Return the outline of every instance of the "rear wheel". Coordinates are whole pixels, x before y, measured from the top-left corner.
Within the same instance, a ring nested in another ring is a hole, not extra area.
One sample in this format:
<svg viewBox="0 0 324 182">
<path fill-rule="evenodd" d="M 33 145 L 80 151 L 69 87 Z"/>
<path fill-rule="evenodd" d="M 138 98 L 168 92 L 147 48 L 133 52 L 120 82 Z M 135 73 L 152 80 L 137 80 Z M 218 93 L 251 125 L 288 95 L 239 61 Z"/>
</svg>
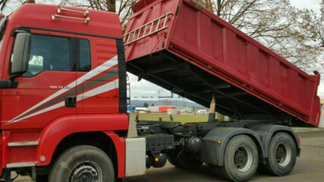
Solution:
<svg viewBox="0 0 324 182">
<path fill-rule="evenodd" d="M 226 178 L 225 175 L 222 174 L 220 170 L 220 166 L 212 165 L 214 164 L 208 164 L 209 170 L 215 175 L 220 178 L 225 179 Z"/>
<path fill-rule="evenodd" d="M 36 177 L 36 181 L 39 182 L 47 182 L 48 180 L 48 175 L 39 175 L 37 176 Z"/>
<path fill-rule="evenodd" d="M 292 171 L 295 165 L 297 156 L 297 149 L 294 141 L 291 136 L 286 133 L 277 133 L 272 139 L 270 143 L 269 152 L 269 156 L 264 167 L 265 171 L 270 174 L 278 176 L 286 175 Z"/>
<path fill-rule="evenodd" d="M 247 181 L 253 177 L 258 167 L 259 160 L 258 149 L 254 141 L 250 137 L 243 135 L 239 135 L 241 136 L 236 136 L 231 139 L 228 144 L 225 151 L 224 158 L 224 166 L 215 166 L 211 165 L 210 168 L 213 173 L 220 177 L 224 178 L 224 177 L 232 181 Z"/>
<path fill-rule="evenodd" d="M 179 163 L 175 158 L 178 156 L 174 153 L 176 152 L 171 151 L 173 152 L 168 153 L 167 155 L 167 159 L 170 164 L 176 167 L 180 168 L 180 164 Z"/>
<path fill-rule="evenodd" d="M 167 156 L 168 161 L 174 166 L 176 167 L 185 169 L 190 170 L 194 170 L 200 168 L 203 163 L 192 154 L 191 153 L 187 153 L 175 150 L 176 151 L 171 151 Z"/>
<path fill-rule="evenodd" d="M 58 158 L 50 172 L 49 177 L 49 182 L 80 182 L 78 181 L 87 182 L 114 182 L 115 178 L 113 165 L 109 157 L 101 150 L 95 147 L 91 146 L 87 146 L 77 146 L 70 149 L 65 152 Z"/>
</svg>

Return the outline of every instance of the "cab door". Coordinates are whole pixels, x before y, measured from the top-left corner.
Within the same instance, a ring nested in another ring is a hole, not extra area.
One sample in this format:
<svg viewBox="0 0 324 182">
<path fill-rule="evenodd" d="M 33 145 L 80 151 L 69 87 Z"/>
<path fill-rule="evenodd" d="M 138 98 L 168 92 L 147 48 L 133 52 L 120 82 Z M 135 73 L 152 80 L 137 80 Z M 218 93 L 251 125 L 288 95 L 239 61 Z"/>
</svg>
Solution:
<svg viewBox="0 0 324 182">
<path fill-rule="evenodd" d="M 77 83 L 80 87 L 77 94 L 77 114 L 88 113 L 100 113 L 104 114 L 115 113 L 119 113 L 119 79 L 118 64 L 116 40 L 107 38 L 95 37 L 89 37 L 78 35 L 76 35 L 78 44 L 77 53 L 79 57 L 77 63 L 77 76 L 78 78 Z"/>
<path fill-rule="evenodd" d="M 31 30 L 31 42 L 30 57 L 28 67 L 28 71 L 20 77 L 15 79 L 18 83 L 18 88 L 2 89 L 2 109 L 1 113 L 2 117 L 2 124 L 4 127 L 23 128 L 41 128 L 43 127 L 53 120 L 65 116 L 74 115 L 76 112 L 75 87 L 76 83 L 75 60 L 73 48 L 75 37 L 74 35 L 61 33 L 42 31 L 35 31 Z M 11 50 L 9 49 L 7 58 L 9 63 L 13 55 Z"/>
</svg>

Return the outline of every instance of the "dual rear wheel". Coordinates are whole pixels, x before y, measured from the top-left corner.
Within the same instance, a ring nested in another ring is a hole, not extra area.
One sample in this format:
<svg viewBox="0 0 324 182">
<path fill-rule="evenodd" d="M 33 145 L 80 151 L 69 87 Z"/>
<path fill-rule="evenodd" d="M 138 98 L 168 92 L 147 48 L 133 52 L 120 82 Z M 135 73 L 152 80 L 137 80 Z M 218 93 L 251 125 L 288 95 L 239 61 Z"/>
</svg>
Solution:
<svg viewBox="0 0 324 182">
<path fill-rule="evenodd" d="M 291 136 L 286 133 L 277 133 L 272 139 L 270 143 L 269 150 L 269 156 L 266 160 L 266 165 L 261 166 L 264 170 L 266 172 L 269 174 L 277 176 L 282 176 L 290 173 L 293 169 L 295 165 L 297 156 L 297 150 L 295 142 L 292 138 Z"/>
<path fill-rule="evenodd" d="M 232 181 L 248 181 L 253 177 L 257 170 L 259 166 L 259 151 L 254 141 L 249 137 L 245 135 L 240 135 L 232 138 L 228 144 L 225 150 L 224 159 L 224 166 L 209 165 L 210 170 L 216 175 L 222 178 L 228 179 Z M 269 156 L 266 160 L 266 165 L 260 164 L 262 169 L 266 172 L 273 175 L 280 176 L 285 175 L 291 172 L 296 162 L 297 152 L 296 145 L 294 141 L 291 136 L 285 133 L 277 133 L 272 139 L 270 143 L 269 150 Z"/>
</svg>

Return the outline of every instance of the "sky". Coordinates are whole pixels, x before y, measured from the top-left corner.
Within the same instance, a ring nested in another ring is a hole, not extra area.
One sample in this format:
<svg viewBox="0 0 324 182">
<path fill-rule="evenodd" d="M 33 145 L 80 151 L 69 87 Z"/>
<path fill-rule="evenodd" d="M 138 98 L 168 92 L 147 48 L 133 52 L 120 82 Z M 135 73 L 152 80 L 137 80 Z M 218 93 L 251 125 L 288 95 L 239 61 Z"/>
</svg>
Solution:
<svg viewBox="0 0 324 182">
<path fill-rule="evenodd" d="M 321 1 L 322 0 L 290 0 L 292 5 L 293 5 L 299 8 L 309 8 L 313 9 L 317 12 L 321 11 L 320 10 L 320 6 L 319 5 Z"/>
</svg>

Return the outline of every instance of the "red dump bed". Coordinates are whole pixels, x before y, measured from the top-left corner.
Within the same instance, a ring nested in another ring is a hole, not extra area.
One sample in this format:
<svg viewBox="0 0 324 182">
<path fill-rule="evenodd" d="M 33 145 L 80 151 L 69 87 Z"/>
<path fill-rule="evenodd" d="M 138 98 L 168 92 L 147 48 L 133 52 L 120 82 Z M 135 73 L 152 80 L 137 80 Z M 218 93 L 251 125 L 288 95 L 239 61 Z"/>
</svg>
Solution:
<svg viewBox="0 0 324 182">
<path fill-rule="evenodd" d="M 320 76 L 316 71 L 313 75 L 309 75 L 261 44 L 210 12 L 204 9 L 191 0 L 141 0 L 132 7 L 134 14 L 130 18 L 126 28 L 124 39 L 128 72 L 129 71 L 156 84 L 208 107 L 211 98 L 215 94 L 217 111 L 237 119 L 270 119 L 286 124 L 299 125 L 306 124 L 318 126 L 320 111 L 320 103 L 317 94 L 317 88 L 319 84 Z"/>
</svg>

